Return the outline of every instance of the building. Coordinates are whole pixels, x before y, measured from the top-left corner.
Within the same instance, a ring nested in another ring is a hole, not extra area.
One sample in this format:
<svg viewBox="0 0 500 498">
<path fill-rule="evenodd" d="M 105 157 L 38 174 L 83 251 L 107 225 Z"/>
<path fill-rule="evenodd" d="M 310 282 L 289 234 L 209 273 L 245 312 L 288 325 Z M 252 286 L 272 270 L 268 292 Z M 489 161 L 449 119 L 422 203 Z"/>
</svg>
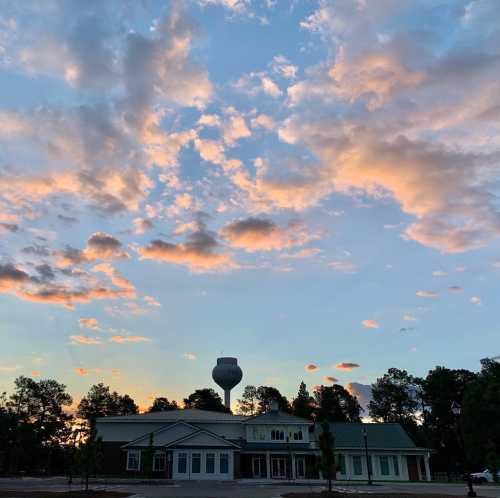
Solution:
<svg viewBox="0 0 500 498">
<path fill-rule="evenodd" d="M 109 474 L 152 475 L 152 477 L 179 480 L 231 480 L 240 478 L 267 479 L 320 479 L 318 435 L 321 429 L 312 422 L 278 410 L 274 406 L 268 413 L 250 417 L 191 409 L 157 412 L 115 417 L 98 418 L 96 423 L 97 435 L 102 440 L 103 472 Z M 335 439 L 335 450 L 339 460 L 338 479 L 367 480 L 367 461 L 364 447 L 363 428 L 367 427 L 368 460 L 372 470 L 372 478 L 379 480 L 418 480 L 430 478 L 428 449 L 417 448 L 399 424 L 345 424 L 331 423 L 331 429 Z M 152 465 L 146 466 L 146 460 Z"/>
</svg>

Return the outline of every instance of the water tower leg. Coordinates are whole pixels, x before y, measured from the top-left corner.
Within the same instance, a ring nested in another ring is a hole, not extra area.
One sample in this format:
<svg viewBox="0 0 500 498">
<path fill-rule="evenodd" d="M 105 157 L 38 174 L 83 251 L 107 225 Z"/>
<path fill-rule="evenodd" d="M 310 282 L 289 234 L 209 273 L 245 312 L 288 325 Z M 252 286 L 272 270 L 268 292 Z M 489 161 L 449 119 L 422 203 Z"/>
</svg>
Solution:
<svg viewBox="0 0 500 498">
<path fill-rule="evenodd" d="M 226 408 L 230 409 L 231 408 L 230 403 L 230 390 L 224 390 L 224 403 L 226 407 Z"/>
</svg>

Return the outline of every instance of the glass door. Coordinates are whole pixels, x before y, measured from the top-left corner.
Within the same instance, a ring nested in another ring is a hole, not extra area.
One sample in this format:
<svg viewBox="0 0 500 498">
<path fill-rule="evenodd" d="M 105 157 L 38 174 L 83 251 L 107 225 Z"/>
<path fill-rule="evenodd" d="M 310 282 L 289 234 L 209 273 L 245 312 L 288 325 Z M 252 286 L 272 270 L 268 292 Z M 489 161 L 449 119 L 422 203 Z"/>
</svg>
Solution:
<svg viewBox="0 0 500 498">
<path fill-rule="evenodd" d="M 285 479 L 286 477 L 286 457 L 282 457 L 281 456 L 277 457 L 272 457 L 271 465 L 272 473 L 272 478 L 279 479 Z"/>
<path fill-rule="evenodd" d="M 296 467 L 296 478 L 299 479 L 304 479 L 305 477 L 305 458 L 302 456 L 296 456 L 296 461 L 295 459 Z"/>
</svg>

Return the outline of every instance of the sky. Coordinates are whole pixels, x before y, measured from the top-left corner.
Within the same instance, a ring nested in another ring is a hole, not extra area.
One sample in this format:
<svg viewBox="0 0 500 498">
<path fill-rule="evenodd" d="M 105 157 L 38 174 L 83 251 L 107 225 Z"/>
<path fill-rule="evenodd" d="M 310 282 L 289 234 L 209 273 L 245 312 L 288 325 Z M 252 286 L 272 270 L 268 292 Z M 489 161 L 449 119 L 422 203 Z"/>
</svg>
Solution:
<svg viewBox="0 0 500 498">
<path fill-rule="evenodd" d="M 421 376 L 437 365 L 478 370 L 480 359 L 500 355 L 500 201 L 500 3 L 496 0 L 214 0 L 154 1 L 0 0 L 0 391 L 11 391 L 15 377 L 54 378 L 66 384 L 76 401 L 100 380 L 146 408 L 156 395 L 180 400 L 199 387 L 214 387 L 210 373 L 219 355 L 237 356 L 245 377 L 232 394 L 235 400 L 246 384 L 275 386 L 290 397 L 303 379 L 309 387 L 337 382 L 364 398 L 368 385 L 392 366 Z"/>
</svg>

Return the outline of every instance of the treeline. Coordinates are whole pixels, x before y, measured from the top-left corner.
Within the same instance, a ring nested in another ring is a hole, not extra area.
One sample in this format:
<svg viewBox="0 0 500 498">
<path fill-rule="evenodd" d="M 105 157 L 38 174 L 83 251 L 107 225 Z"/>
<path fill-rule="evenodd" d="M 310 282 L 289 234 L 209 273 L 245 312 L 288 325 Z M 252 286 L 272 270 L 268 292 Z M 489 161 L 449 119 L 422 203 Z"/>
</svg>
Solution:
<svg viewBox="0 0 500 498">
<path fill-rule="evenodd" d="M 340 385 L 320 386 L 310 393 L 302 381 L 295 397 L 289 400 L 272 386 L 245 386 L 242 396 L 237 402 L 237 413 L 249 416 L 267 412 L 275 400 L 281 410 L 315 421 L 360 422 L 363 416 L 378 422 L 396 422 L 402 424 L 417 445 L 433 449 L 432 458 L 433 470 L 455 474 L 464 471 L 464 464 L 471 469 L 489 468 L 494 471 L 500 467 L 500 363 L 484 359 L 480 373 L 436 367 L 424 378 L 413 376 L 406 371 L 392 368 L 372 385 L 372 397 L 365 412 L 360 405 L 359 400 Z M 74 414 L 67 412 L 73 401 L 64 384 L 50 379 L 35 380 L 21 376 L 15 380 L 13 393 L 0 395 L 0 472 L 7 474 L 27 473 L 32 474 L 73 474 L 86 475 L 99 473 L 99 442 L 95 435 L 95 421 L 97 417 L 135 414 L 139 412 L 138 406 L 128 394 L 120 394 L 101 383 L 92 386 L 89 391 L 80 401 Z M 147 411 L 154 412 L 188 408 L 227 412 L 220 396 L 212 388 L 197 389 L 179 404 L 165 397 L 157 397 Z"/>
</svg>

